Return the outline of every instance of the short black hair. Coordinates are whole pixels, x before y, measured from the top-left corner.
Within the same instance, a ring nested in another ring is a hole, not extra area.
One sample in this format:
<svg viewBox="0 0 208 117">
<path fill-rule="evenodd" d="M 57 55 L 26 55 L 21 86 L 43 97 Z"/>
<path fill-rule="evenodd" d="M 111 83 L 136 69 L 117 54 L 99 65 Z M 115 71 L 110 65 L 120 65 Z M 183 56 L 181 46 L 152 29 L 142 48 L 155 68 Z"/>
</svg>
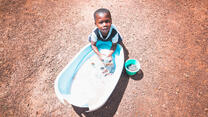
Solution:
<svg viewBox="0 0 208 117">
<path fill-rule="evenodd" d="M 111 14 L 109 10 L 105 8 L 99 8 L 101 9 L 97 9 L 94 13 L 94 20 L 96 20 L 96 14 L 101 13 L 105 13 L 109 15 L 110 18 L 111 16 Z"/>
</svg>

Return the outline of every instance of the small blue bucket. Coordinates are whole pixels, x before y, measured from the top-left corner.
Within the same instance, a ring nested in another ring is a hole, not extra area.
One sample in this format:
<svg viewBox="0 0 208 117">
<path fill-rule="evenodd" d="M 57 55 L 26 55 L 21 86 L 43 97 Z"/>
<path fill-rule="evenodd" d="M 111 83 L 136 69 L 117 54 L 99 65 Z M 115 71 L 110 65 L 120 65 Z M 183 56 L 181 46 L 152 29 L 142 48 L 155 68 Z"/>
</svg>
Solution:
<svg viewBox="0 0 208 117">
<path fill-rule="evenodd" d="M 131 76 L 136 74 L 140 69 L 140 65 L 138 61 L 135 59 L 128 59 L 125 63 L 125 67 L 127 74 Z M 131 70 L 127 68 L 131 65 L 135 65 L 136 67 L 136 69 L 135 70 Z"/>
</svg>

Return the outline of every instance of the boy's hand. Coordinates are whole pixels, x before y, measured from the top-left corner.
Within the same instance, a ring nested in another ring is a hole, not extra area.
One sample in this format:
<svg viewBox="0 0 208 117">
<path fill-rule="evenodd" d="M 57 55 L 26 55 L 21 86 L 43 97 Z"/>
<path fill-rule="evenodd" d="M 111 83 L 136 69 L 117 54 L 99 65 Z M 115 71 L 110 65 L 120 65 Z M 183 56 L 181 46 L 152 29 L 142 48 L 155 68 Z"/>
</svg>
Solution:
<svg viewBox="0 0 208 117">
<path fill-rule="evenodd" d="M 103 61 L 104 61 L 105 55 L 101 54 L 99 57 L 100 60 Z"/>
<path fill-rule="evenodd" d="M 107 58 L 109 62 L 112 62 L 112 56 L 107 56 L 103 54 L 102 53 L 99 57 L 99 58 L 103 63 L 106 58 Z"/>
<path fill-rule="evenodd" d="M 110 63 L 112 60 L 112 56 L 108 56 Z"/>
</svg>

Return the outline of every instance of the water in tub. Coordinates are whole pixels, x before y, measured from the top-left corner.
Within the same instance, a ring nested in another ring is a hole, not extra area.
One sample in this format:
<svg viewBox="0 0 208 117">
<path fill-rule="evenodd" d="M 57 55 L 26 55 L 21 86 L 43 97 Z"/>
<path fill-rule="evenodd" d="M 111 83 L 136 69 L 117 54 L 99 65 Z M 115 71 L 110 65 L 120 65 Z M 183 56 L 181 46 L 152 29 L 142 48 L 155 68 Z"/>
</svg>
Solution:
<svg viewBox="0 0 208 117">
<path fill-rule="evenodd" d="M 103 63 L 98 57 L 97 55 L 93 55 L 92 57 L 87 60 L 86 61 L 81 67 L 77 73 L 72 84 L 71 89 L 71 94 L 76 101 L 81 104 L 85 104 L 92 105 L 97 103 L 101 97 L 105 94 L 106 88 L 107 86 L 108 88 L 109 80 L 112 78 L 110 77 L 112 74 L 105 76 L 107 75 L 103 73 L 103 68 L 105 68 L 104 64 Z M 106 53 L 110 51 L 104 50 L 101 52 Z"/>
</svg>

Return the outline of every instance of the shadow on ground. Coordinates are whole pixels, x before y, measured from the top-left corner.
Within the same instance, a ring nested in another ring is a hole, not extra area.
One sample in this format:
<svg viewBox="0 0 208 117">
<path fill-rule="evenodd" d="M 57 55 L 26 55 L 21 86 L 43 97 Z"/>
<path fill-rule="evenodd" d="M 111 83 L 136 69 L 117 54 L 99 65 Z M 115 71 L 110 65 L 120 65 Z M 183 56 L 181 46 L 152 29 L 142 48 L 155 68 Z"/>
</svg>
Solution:
<svg viewBox="0 0 208 117">
<path fill-rule="evenodd" d="M 135 75 L 131 76 L 131 79 L 136 80 L 141 80 L 144 76 L 143 71 L 140 69 Z"/>
<path fill-rule="evenodd" d="M 87 108 L 80 108 L 72 105 L 73 108 L 77 114 L 81 117 L 96 117 L 100 116 L 105 117 L 113 117 L 115 114 L 117 110 L 122 98 L 128 84 L 129 80 L 129 78 L 131 78 L 135 80 L 141 80 L 143 77 L 143 73 L 141 69 L 138 73 L 131 77 L 127 75 L 125 69 L 123 69 L 122 73 L 117 85 L 111 95 L 108 100 L 102 107 L 95 111 L 91 112 L 85 112 L 89 109 Z M 129 60 L 129 53 L 127 49 L 121 41 L 120 45 L 121 44 L 124 50 L 124 52 L 125 62 L 128 58 Z"/>
</svg>

